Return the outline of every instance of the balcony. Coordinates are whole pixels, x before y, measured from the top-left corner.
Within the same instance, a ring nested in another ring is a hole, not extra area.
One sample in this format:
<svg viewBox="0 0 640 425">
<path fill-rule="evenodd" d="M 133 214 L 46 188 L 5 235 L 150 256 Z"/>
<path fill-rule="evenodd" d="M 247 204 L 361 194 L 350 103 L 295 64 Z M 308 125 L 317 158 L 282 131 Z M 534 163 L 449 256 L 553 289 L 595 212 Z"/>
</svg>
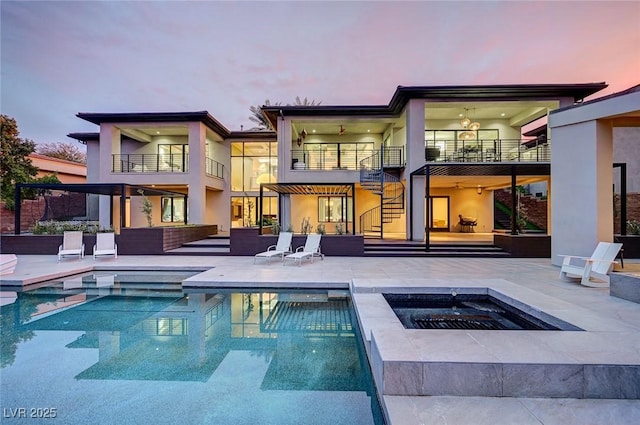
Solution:
<svg viewBox="0 0 640 425">
<path fill-rule="evenodd" d="M 292 150 L 292 164 L 291 169 L 298 170 L 319 170 L 323 171 L 342 170 L 346 170 L 359 171 L 361 166 L 360 162 L 375 155 L 379 158 L 380 150 L 376 149 L 341 148 L 337 149 L 326 148 L 328 149 L 314 150 L 306 149 Z M 404 153 L 403 147 L 390 147 L 384 149 L 384 166 L 387 168 L 401 168 L 405 166 Z"/>
<path fill-rule="evenodd" d="M 178 154 L 114 154 L 112 157 L 112 173 L 188 173 L 188 155 Z M 217 178 L 223 179 L 224 173 L 224 165 L 208 157 L 205 160 L 205 171 L 206 175 Z"/>
<path fill-rule="evenodd" d="M 427 141 L 425 151 L 425 161 L 430 162 L 472 162 L 476 163 L 493 162 L 550 162 L 550 140 L 495 139 L 494 140 Z"/>
</svg>

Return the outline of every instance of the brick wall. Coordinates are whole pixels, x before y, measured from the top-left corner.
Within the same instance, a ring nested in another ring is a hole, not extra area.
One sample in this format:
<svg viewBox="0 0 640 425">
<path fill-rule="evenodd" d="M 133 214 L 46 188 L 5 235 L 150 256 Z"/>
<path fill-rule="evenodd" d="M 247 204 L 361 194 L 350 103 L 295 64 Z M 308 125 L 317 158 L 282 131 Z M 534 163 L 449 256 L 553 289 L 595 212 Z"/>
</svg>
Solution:
<svg viewBox="0 0 640 425">
<path fill-rule="evenodd" d="M 521 195 L 520 200 L 526 211 L 528 221 L 534 224 L 541 229 L 546 231 L 547 227 L 547 201 L 545 198 L 544 200 L 531 195 Z M 507 189 L 494 190 L 494 199 L 509 207 L 511 206 L 511 191 Z"/>
<path fill-rule="evenodd" d="M 24 200 L 21 209 L 21 232 L 27 231 L 38 221 L 43 217 L 45 209 L 45 204 L 43 199 L 36 200 Z M 15 212 L 7 209 L 4 202 L 0 202 L 0 210 L 1 214 L 0 221 L 0 233 L 14 233 L 15 229 Z"/>
<path fill-rule="evenodd" d="M 640 193 L 627 193 L 627 220 L 633 220 L 640 221 Z M 616 194 L 614 198 L 615 207 L 614 212 L 614 234 L 621 234 L 620 221 L 620 213 L 621 209 L 620 202 L 620 196 Z"/>
<path fill-rule="evenodd" d="M 40 197 L 35 200 L 23 200 L 21 207 L 21 232 L 27 231 L 34 226 L 35 222 L 47 220 L 57 220 L 62 221 L 86 216 L 86 195 L 82 193 L 65 193 L 60 195 L 48 196 L 45 203 L 45 197 Z M 15 216 L 14 212 L 5 208 L 5 203 L 0 201 L 0 233 L 14 233 Z"/>
</svg>

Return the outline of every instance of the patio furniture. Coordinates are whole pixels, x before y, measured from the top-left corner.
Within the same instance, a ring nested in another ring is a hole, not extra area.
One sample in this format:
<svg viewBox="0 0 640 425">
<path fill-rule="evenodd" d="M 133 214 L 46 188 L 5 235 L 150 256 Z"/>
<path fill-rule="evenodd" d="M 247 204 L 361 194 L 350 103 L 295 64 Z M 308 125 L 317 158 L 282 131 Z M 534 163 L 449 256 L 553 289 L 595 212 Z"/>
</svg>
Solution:
<svg viewBox="0 0 640 425">
<path fill-rule="evenodd" d="M 309 259 L 312 263 L 315 256 L 319 256 L 323 260 L 324 255 L 321 253 L 320 248 L 321 234 L 311 234 L 307 236 L 307 238 L 304 247 L 298 247 L 294 253 L 285 256 L 283 262 L 283 266 L 288 258 L 294 261 L 294 265 L 297 260 L 299 267 L 303 259 Z"/>
<path fill-rule="evenodd" d="M 475 218 L 463 217 L 460 213 L 459 216 L 459 224 L 461 228 L 461 232 L 472 232 L 474 227 L 477 225 L 477 219 Z"/>
<path fill-rule="evenodd" d="M 111 232 L 107 233 L 96 233 L 96 243 L 93 248 L 93 260 L 100 256 L 112 255 L 117 259 L 117 245 L 115 242 L 115 234 Z"/>
<path fill-rule="evenodd" d="M 63 243 L 59 246 L 58 257 L 58 262 L 65 256 L 73 256 L 77 255 L 79 259 L 84 258 L 84 251 L 85 247 L 83 241 L 83 231 L 65 231 L 63 235 Z"/>
<path fill-rule="evenodd" d="M 279 256 L 282 261 L 284 259 L 284 255 L 292 252 L 291 248 L 292 232 L 280 232 L 278 236 L 278 240 L 276 245 L 270 245 L 266 251 L 255 254 L 254 259 L 254 265 L 257 258 L 262 258 L 266 259 L 267 263 L 270 263 L 271 258 Z"/>
<path fill-rule="evenodd" d="M 580 278 L 582 286 L 595 287 L 609 287 L 610 280 L 609 275 L 615 263 L 615 259 L 622 246 L 620 243 L 599 242 L 591 257 L 585 257 L 566 255 L 561 255 L 564 259 L 561 267 L 560 278 Z M 575 259 L 582 260 L 580 264 L 571 263 Z M 594 278 L 597 282 L 591 280 Z"/>
</svg>

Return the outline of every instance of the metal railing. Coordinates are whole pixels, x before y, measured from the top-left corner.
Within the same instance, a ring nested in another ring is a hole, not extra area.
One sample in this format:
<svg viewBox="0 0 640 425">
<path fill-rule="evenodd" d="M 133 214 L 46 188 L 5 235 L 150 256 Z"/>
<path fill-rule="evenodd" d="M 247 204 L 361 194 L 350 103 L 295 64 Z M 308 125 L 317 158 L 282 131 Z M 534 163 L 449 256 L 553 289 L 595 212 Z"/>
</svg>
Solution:
<svg viewBox="0 0 640 425">
<path fill-rule="evenodd" d="M 425 160 L 429 162 L 542 162 L 550 162 L 551 158 L 550 140 L 494 139 L 490 140 L 465 140 L 437 142 L 427 140 L 425 150 Z"/>
<path fill-rule="evenodd" d="M 112 172 L 117 173 L 186 173 L 189 171 L 188 164 L 188 155 L 178 154 L 114 154 L 112 157 Z M 205 175 L 222 179 L 224 178 L 224 165 L 213 159 L 206 156 L 205 161 Z"/>
<path fill-rule="evenodd" d="M 224 179 L 224 165 L 212 159 L 213 158 L 205 157 L 205 171 L 206 175 L 217 178 Z"/>
<path fill-rule="evenodd" d="M 386 173 L 381 166 L 381 163 L 388 164 L 387 157 L 389 153 L 388 148 L 383 148 L 370 157 L 363 159 L 360 164 L 360 183 L 362 187 L 375 193 L 381 196 L 381 205 L 364 212 L 360 217 L 360 232 L 366 236 L 374 236 L 382 238 L 384 230 L 384 224 L 389 223 L 396 219 L 401 217 L 404 212 L 404 185 L 398 177 Z M 391 162 L 396 162 L 393 158 Z"/>
<path fill-rule="evenodd" d="M 375 156 L 379 153 L 379 150 L 365 149 L 355 149 L 319 150 L 299 149 L 297 150 L 292 150 L 292 160 L 291 169 L 302 170 L 360 170 L 362 160 Z M 385 148 L 384 167 L 403 167 L 405 164 L 403 147 L 390 147 Z"/>
<path fill-rule="evenodd" d="M 188 172 L 188 155 L 178 154 L 112 154 L 112 172 L 117 173 L 182 173 Z"/>
</svg>

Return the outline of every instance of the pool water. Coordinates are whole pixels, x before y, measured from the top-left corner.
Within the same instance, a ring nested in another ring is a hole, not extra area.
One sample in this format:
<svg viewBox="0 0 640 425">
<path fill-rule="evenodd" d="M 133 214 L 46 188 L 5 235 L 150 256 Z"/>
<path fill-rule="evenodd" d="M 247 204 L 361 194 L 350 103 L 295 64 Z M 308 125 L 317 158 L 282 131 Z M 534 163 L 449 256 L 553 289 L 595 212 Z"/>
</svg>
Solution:
<svg viewBox="0 0 640 425">
<path fill-rule="evenodd" d="M 2 423 L 101 424 L 382 424 L 382 417 L 348 292 L 324 291 L 281 291 L 261 289 L 183 293 L 180 282 L 194 273 L 165 273 L 153 276 L 148 273 L 122 271 L 70 277 L 12 296 L 4 292 L 0 312 L 2 326 L 0 382 L 1 386 Z"/>
</svg>

